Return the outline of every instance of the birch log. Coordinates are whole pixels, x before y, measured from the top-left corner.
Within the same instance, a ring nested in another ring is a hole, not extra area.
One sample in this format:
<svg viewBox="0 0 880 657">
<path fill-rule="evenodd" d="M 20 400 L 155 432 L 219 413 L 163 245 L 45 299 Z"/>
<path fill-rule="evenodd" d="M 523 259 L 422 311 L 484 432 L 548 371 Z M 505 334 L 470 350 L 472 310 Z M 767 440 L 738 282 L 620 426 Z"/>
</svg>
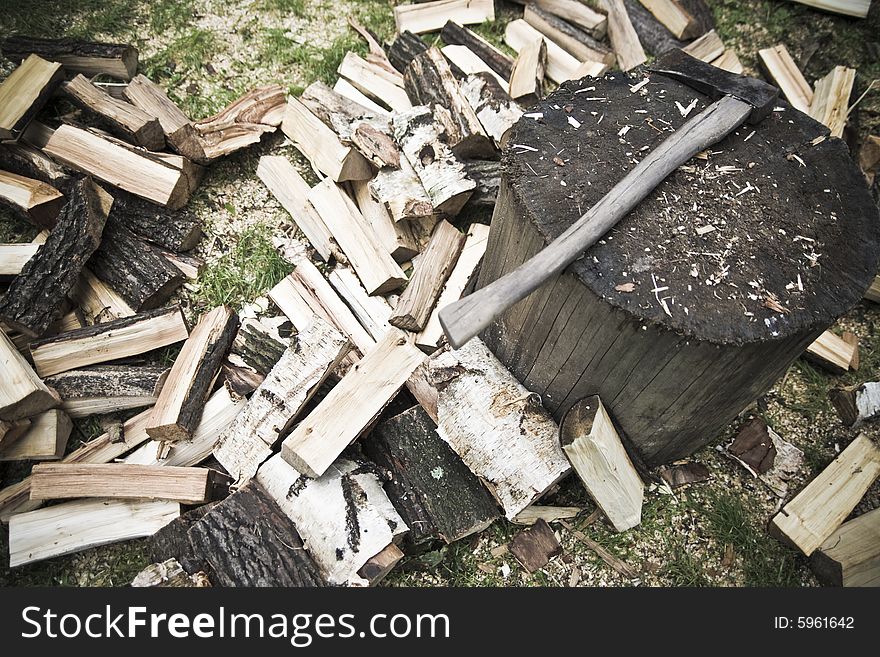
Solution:
<svg viewBox="0 0 880 657">
<path fill-rule="evenodd" d="M 348 340 L 328 323 L 316 317 L 310 327 L 293 338 L 291 345 L 254 393 L 245 408 L 217 440 L 214 455 L 232 476 L 241 482 L 253 477 L 261 463 L 272 454 L 271 449 L 288 430 L 303 408 L 350 348 Z"/>
<path fill-rule="evenodd" d="M 405 156 L 418 175 L 436 211 L 451 216 L 458 214 L 473 192 L 477 184 L 468 177 L 462 164 L 445 142 L 442 129 L 434 120 L 434 115 L 428 107 L 418 106 L 407 112 L 397 114 L 394 119 L 394 134 Z"/>
<path fill-rule="evenodd" d="M 462 85 L 462 93 L 476 114 L 484 130 L 492 139 L 496 146 L 501 147 L 503 137 L 512 126 L 519 120 L 523 113 L 522 109 L 511 97 L 506 90 L 506 86 L 501 86 L 495 78 L 485 73 L 476 73 L 468 76 Z"/>
<path fill-rule="evenodd" d="M 275 455 L 262 466 L 257 474 L 257 480 L 296 526 L 306 548 L 318 566 L 327 582 L 332 585 L 368 585 L 357 573 L 368 560 L 402 537 L 408 528 L 389 500 L 371 466 L 346 459 L 339 459 L 325 475 L 316 479 L 311 479 L 300 474 L 279 456 Z"/>
<path fill-rule="evenodd" d="M 512 519 L 570 471 L 570 465 L 558 442 L 558 427 L 540 403 L 503 366 L 480 340 L 474 339 L 457 351 L 445 349 L 428 360 L 425 367 L 427 380 L 437 391 L 437 432 L 486 485 L 499 502 L 507 518 Z"/>
</svg>

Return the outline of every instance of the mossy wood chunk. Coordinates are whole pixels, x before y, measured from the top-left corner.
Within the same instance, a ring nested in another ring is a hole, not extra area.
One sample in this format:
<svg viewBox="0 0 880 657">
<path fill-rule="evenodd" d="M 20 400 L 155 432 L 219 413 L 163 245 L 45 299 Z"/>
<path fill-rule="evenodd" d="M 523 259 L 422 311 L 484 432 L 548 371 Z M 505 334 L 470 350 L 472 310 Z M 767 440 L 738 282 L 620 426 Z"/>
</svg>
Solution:
<svg viewBox="0 0 880 657">
<path fill-rule="evenodd" d="M 559 419 L 578 398 L 598 393 L 649 466 L 687 456 L 713 438 L 753 400 L 763 394 L 816 337 L 857 303 L 877 273 L 880 233 L 877 209 L 844 142 L 827 137 L 827 128 L 783 103 L 759 124 L 743 126 L 702 155 L 680 167 L 601 240 L 551 282 L 504 313 L 481 337 L 500 359 Z M 482 287 L 514 269 L 561 234 L 613 187 L 645 155 L 712 101 L 686 85 L 657 74 L 633 91 L 646 76 L 641 70 L 631 76 L 613 73 L 604 78 L 567 82 L 516 124 L 511 132 L 489 242 L 478 285 Z"/>
<path fill-rule="evenodd" d="M 416 545 L 438 536 L 449 543 L 483 530 L 500 516 L 499 507 L 487 489 L 436 432 L 436 425 L 422 407 L 416 406 L 380 424 L 364 442 L 363 449 L 372 461 L 389 472 L 391 476 L 384 486 L 392 502 L 410 529 L 409 540 Z"/>
<path fill-rule="evenodd" d="M 202 555 L 210 566 L 214 583 L 223 586 L 271 586 L 310 587 L 323 586 L 323 581 L 315 564 L 304 548 L 302 541 L 292 522 L 256 481 L 251 481 L 244 487 L 214 507 L 189 529 L 188 536 L 194 551 Z"/>
</svg>

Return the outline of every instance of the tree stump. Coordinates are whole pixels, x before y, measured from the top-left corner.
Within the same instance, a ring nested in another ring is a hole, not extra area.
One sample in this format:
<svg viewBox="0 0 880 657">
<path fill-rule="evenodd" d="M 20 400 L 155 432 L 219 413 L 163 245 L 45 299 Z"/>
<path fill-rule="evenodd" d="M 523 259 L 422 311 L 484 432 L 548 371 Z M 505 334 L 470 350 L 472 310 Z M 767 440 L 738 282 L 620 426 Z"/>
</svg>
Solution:
<svg viewBox="0 0 880 657">
<path fill-rule="evenodd" d="M 504 313 L 484 333 L 483 340 L 528 389 L 538 393 L 557 420 L 580 398 L 597 393 L 647 464 L 655 465 L 683 457 L 716 438 L 722 428 L 772 384 L 816 337 L 858 301 L 878 270 L 879 214 L 843 141 L 827 137 L 827 128 L 780 101 L 779 108 L 758 125 L 746 125 L 672 174 L 604 238 L 554 280 Z M 478 287 L 483 287 L 521 264 L 565 230 L 605 194 L 648 152 L 712 101 L 684 84 L 654 74 L 639 88 L 646 74 L 637 70 L 631 77 L 620 73 L 566 83 L 517 123 L 509 137 L 499 194 Z"/>
</svg>

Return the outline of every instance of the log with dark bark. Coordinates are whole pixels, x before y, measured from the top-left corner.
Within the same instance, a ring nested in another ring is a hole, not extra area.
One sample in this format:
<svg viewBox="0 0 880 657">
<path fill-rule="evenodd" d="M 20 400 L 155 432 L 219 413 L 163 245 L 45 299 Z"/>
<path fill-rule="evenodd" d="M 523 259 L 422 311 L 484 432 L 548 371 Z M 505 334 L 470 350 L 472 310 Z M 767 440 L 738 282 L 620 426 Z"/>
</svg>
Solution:
<svg viewBox="0 0 880 657">
<path fill-rule="evenodd" d="M 679 40 L 661 23 L 637 0 L 623 0 L 631 22 L 642 44 L 650 53 L 656 57 L 671 49 L 684 47 L 685 42 Z"/>
<path fill-rule="evenodd" d="M 562 553 L 563 549 L 552 530 L 545 520 L 539 519 L 534 525 L 522 531 L 510 542 L 508 547 L 510 551 L 530 574 L 542 568 L 554 557 Z"/>
<path fill-rule="evenodd" d="M 200 420 L 212 386 L 238 329 L 238 316 L 227 306 L 218 306 L 202 316 L 183 346 L 160 393 L 146 430 L 153 440 L 173 442 L 190 440 Z"/>
<path fill-rule="evenodd" d="M 0 169 L 47 183 L 60 190 L 65 191 L 72 182 L 70 171 L 56 163 L 39 150 L 21 141 L 19 142 L 0 145 Z"/>
<path fill-rule="evenodd" d="M 31 54 L 36 54 L 48 60 L 61 63 L 66 71 L 93 76 L 105 74 L 118 78 L 128 80 L 136 74 L 138 63 L 138 50 L 130 45 L 83 41 L 75 39 L 45 39 L 19 35 L 5 38 L 0 46 L 5 57 L 13 61 L 21 61 Z"/>
<path fill-rule="evenodd" d="M 524 14 L 524 19 L 537 30 L 559 45 L 567 52 L 573 55 L 580 61 L 590 60 L 612 65 L 615 60 L 614 52 L 609 48 L 584 31 L 536 5 L 527 5 Z"/>
<path fill-rule="evenodd" d="M 408 31 L 404 31 L 398 35 L 388 48 L 387 52 L 389 61 L 401 74 L 405 73 L 406 68 L 415 57 L 428 49 L 428 45 L 418 36 Z"/>
<path fill-rule="evenodd" d="M 477 184 L 468 201 L 468 207 L 494 208 L 500 183 L 501 171 L 501 162 L 492 160 L 464 160 L 462 163 L 467 176 Z"/>
<path fill-rule="evenodd" d="M 366 455 L 375 463 L 392 475 L 384 486 L 392 502 L 410 529 L 409 540 L 416 545 L 439 537 L 450 543 L 483 530 L 501 515 L 494 499 L 485 487 L 452 450 L 436 433 L 436 425 L 421 407 L 416 406 L 378 425 L 363 443 L 362 447 Z"/>
<path fill-rule="evenodd" d="M 122 225 L 145 240 L 174 252 L 182 252 L 191 250 L 197 245 L 202 235 L 201 222 L 191 211 L 184 209 L 173 211 L 123 191 L 114 189 L 113 195 L 115 200 L 108 219 L 110 225 Z"/>
<path fill-rule="evenodd" d="M 233 342 L 229 356 L 223 366 L 223 371 L 227 386 L 235 393 L 241 396 L 248 395 L 258 387 L 282 356 L 289 343 L 292 326 L 286 317 L 259 319 L 247 319 L 243 321 Z"/>
<path fill-rule="evenodd" d="M 554 280 L 497 319 L 482 336 L 494 353 L 559 418 L 578 398 L 598 393 L 642 458 L 651 466 L 682 458 L 706 443 L 770 386 L 826 327 L 858 301 L 876 274 L 880 244 L 877 209 L 857 168 L 840 140 L 811 141 L 828 131 L 805 114 L 781 111 L 716 143 L 713 167 L 756 161 L 774 178 L 776 201 L 759 202 L 756 189 L 730 198 L 726 182 L 703 174 L 700 166 L 685 165 L 669 176 L 615 228 L 614 239 L 600 241 Z M 647 102 L 643 95 L 629 91 L 633 81 L 620 77 L 567 83 L 533 110 L 543 113 L 543 122 L 519 121 L 509 139 L 530 149 L 509 149 L 478 287 L 482 287 L 521 264 L 565 230 L 605 194 L 633 166 L 629 154 L 654 147 L 686 121 L 675 102 L 685 107 L 697 97 L 696 114 L 712 101 L 687 86 L 654 73 L 645 89 L 655 117 L 670 123 L 662 134 L 646 124 L 634 125 L 619 137 L 625 114 Z M 779 229 L 824 243 L 822 282 L 815 267 L 805 266 L 801 250 L 778 249 Z M 747 269 L 730 272 L 707 254 L 738 237 L 728 258 L 748 242 Z M 590 112 L 604 113 L 604 119 L 590 139 L 567 120 L 590 116 Z M 796 149 L 805 166 L 792 167 L 784 149 L 792 144 L 810 144 Z M 718 297 L 716 284 L 749 288 L 755 291 Z M 687 266 L 672 266 L 668 253 L 689 253 Z M 822 193 L 832 179 L 841 197 Z M 597 157 L 604 163 L 600 169 L 583 164 Z M 688 212 L 695 201 L 706 219 Z M 671 232 L 676 230 L 673 242 L 657 247 Z M 846 237 L 838 229 L 840 220 L 847 222 Z M 834 271 L 834 292 L 825 276 Z M 786 286 L 801 277 L 803 288 Z M 594 85 L 589 94 L 576 91 Z M 748 282 L 761 280 L 757 290 Z"/>
<path fill-rule="evenodd" d="M 106 227 L 104 240 L 89 262 L 89 268 L 97 277 L 108 284 L 122 296 L 135 311 L 148 310 L 162 306 L 183 283 L 185 279 L 184 275 L 165 258 L 161 254 L 159 250 L 144 241 L 117 221 L 110 221 Z"/>
<path fill-rule="evenodd" d="M 187 534 L 190 528 L 199 521 L 220 502 L 209 502 L 209 503 L 187 511 L 158 531 L 147 541 L 146 548 L 150 559 L 156 562 L 160 562 L 170 558 L 175 558 L 182 565 L 186 572 L 191 574 L 207 569 L 205 554 L 194 550 Z"/>
<path fill-rule="evenodd" d="M 413 59 L 404 75 L 406 89 L 407 93 L 414 103 L 431 107 L 439 124 L 443 126 L 447 143 L 454 153 L 462 157 L 495 157 L 494 146 L 481 125 L 474 111 L 464 96 L 458 82 L 454 77 L 447 61 L 439 49 L 431 48 Z"/>
<path fill-rule="evenodd" d="M 168 368 L 161 366 L 145 365 L 141 366 L 123 365 L 109 365 L 66 372 L 46 379 L 46 383 L 59 393 L 62 400 L 61 408 L 72 417 L 77 418 L 97 414 L 113 413 L 154 404 L 167 374 Z"/>
<path fill-rule="evenodd" d="M 45 242 L 13 282 L 0 302 L 0 318 L 6 325 L 32 337 L 39 337 L 63 314 L 65 297 L 73 289 L 86 262 L 98 247 L 113 198 L 90 179 L 83 179 L 75 188 L 56 225 Z"/>
<path fill-rule="evenodd" d="M 162 150 L 165 145 L 165 138 L 158 119 L 129 103 L 114 98 L 94 85 L 84 76 L 80 74 L 69 81 L 62 84 L 62 89 L 72 102 L 94 116 L 99 124 L 115 134 L 149 150 Z"/>
<path fill-rule="evenodd" d="M 316 566 L 304 548 L 302 541 L 292 522 L 256 481 L 251 481 L 244 487 L 214 507 L 189 529 L 188 536 L 194 551 L 204 557 L 212 570 L 212 581 L 221 586 L 237 586 L 266 587 L 270 586 L 303 587 L 323 586 L 323 581 Z"/>
<path fill-rule="evenodd" d="M 484 39 L 469 29 L 449 20 L 442 29 L 440 35 L 444 43 L 448 45 L 460 45 L 468 47 L 473 52 L 494 71 L 505 79 L 509 81 L 513 65 L 513 59 L 489 43 Z"/>
</svg>

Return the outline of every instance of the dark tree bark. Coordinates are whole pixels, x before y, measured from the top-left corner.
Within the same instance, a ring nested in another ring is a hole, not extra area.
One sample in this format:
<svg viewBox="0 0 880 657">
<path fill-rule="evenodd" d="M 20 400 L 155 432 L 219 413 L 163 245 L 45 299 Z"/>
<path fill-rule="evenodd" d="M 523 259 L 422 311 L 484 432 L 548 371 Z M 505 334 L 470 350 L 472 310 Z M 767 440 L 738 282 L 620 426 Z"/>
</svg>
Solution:
<svg viewBox="0 0 880 657">
<path fill-rule="evenodd" d="M 26 264 L 21 273 L 12 283 L 0 303 L 0 318 L 10 327 L 32 337 L 40 337 L 64 312 L 66 295 L 73 289 L 85 264 L 99 246 L 107 217 L 107 207 L 110 197 L 90 179 L 84 179 L 76 185 L 55 226 L 46 241 Z"/>
<path fill-rule="evenodd" d="M 400 73 L 404 73 L 408 65 L 417 56 L 429 48 L 426 43 L 418 36 L 409 31 L 405 31 L 397 36 L 390 46 L 387 49 L 388 58 L 391 63 Z"/>
<path fill-rule="evenodd" d="M 510 78 L 514 59 L 491 47 L 484 41 L 470 30 L 452 21 L 448 21 L 441 31 L 440 36 L 444 43 L 448 45 L 462 45 L 467 47 L 480 57 L 491 69 L 506 79 Z"/>
<path fill-rule="evenodd" d="M 363 445 L 364 452 L 378 465 L 391 473 L 391 479 L 385 483 L 386 492 L 397 510 L 410 528 L 410 539 L 413 544 L 423 543 L 437 536 L 450 543 L 482 530 L 500 516 L 499 508 L 489 492 L 453 451 L 436 433 L 436 425 L 421 407 L 417 406 L 386 421 L 374 429 Z"/>
<path fill-rule="evenodd" d="M 174 252 L 184 252 L 193 249 L 198 243 L 202 235 L 201 224 L 197 217 L 187 209 L 172 211 L 120 190 L 114 190 L 115 201 L 109 217 L 111 223 L 122 225 L 146 240 Z"/>
<path fill-rule="evenodd" d="M 642 45 L 648 52 L 656 57 L 673 48 L 681 48 L 685 46 L 685 42 L 676 39 L 670 31 L 661 23 L 637 0 L 624 0 L 628 15 Z"/>
<path fill-rule="evenodd" d="M 93 42 L 71 39 L 45 39 L 18 35 L 4 39 L 0 47 L 5 57 L 17 63 L 33 53 L 47 60 L 61 62 L 67 71 L 89 75 L 105 73 L 124 79 L 131 79 L 136 72 L 138 63 L 138 50 L 131 45 Z"/>
<path fill-rule="evenodd" d="M 212 581 L 221 586 L 239 586 L 262 587 L 275 586 L 298 587 L 315 587 L 323 585 L 318 569 L 306 551 L 293 524 L 258 483 L 253 480 L 244 487 L 220 503 L 189 529 L 188 536 L 193 549 L 204 557 L 210 566 L 213 576 Z"/>
<path fill-rule="evenodd" d="M 89 262 L 89 267 L 94 274 L 113 288 L 137 311 L 153 309 L 163 304 L 183 283 L 185 279 L 183 274 L 163 257 L 159 251 L 141 239 L 115 219 L 107 222 L 104 240 Z"/>
<path fill-rule="evenodd" d="M 194 550 L 187 534 L 190 528 L 194 525 L 216 506 L 219 502 L 211 502 L 185 512 L 148 539 L 147 546 L 149 557 L 155 562 L 162 562 L 170 558 L 176 558 L 187 573 L 191 574 L 209 569 L 204 555 Z"/>
</svg>

